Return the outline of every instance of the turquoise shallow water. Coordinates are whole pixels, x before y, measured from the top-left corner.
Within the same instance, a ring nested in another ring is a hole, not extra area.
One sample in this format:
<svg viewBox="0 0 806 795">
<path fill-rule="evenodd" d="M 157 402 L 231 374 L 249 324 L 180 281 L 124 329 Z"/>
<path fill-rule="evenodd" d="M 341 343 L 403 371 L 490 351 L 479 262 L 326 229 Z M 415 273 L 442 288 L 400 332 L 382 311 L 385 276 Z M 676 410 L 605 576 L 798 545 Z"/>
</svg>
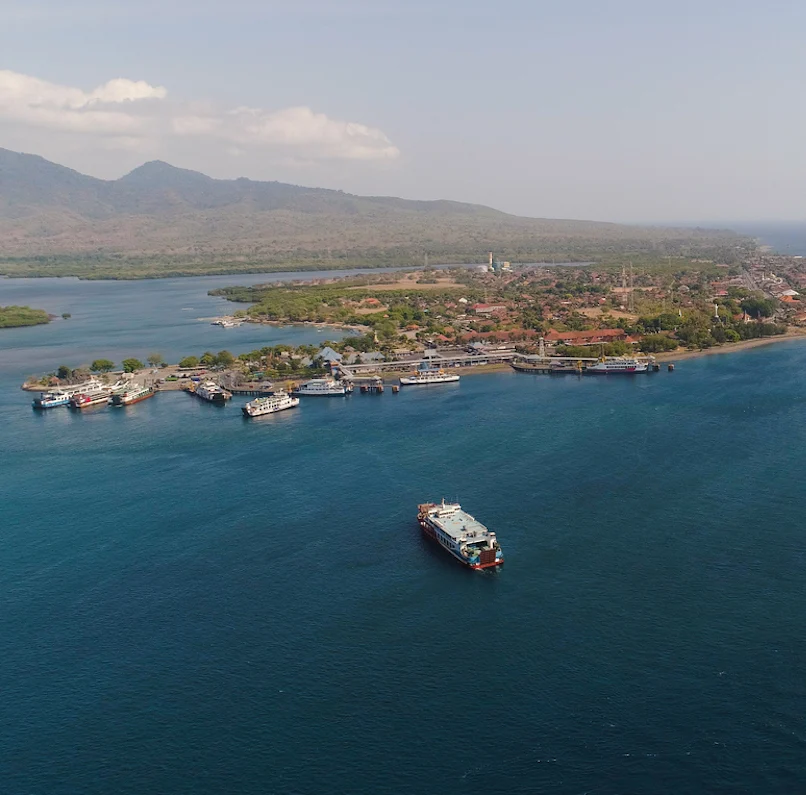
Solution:
<svg viewBox="0 0 806 795">
<path fill-rule="evenodd" d="M 794 793 L 806 778 L 803 485 L 806 346 L 794 343 L 680 363 L 677 371 L 630 378 L 550 378 L 507 373 L 465 377 L 459 384 L 329 400 L 310 399 L 295 411 L 248 423 L 236 408 L 206 406 L 181 393 L 164 394 L 126 410 L 33 413 L 20 390 L 20 350 L 54 346 L 55 326 L 14 332 L 14 351 L 1 347 L 0 609 L 2 734 L 0 756 L 3 793 L 478 793 Z M 420 538 L 414 517 L 418 500 L 452 496 L 498 533 L 508 561 L 498 572 L 468 572 Z M 143 326 L 159 324 L 143 310 Z"/>
</svg>

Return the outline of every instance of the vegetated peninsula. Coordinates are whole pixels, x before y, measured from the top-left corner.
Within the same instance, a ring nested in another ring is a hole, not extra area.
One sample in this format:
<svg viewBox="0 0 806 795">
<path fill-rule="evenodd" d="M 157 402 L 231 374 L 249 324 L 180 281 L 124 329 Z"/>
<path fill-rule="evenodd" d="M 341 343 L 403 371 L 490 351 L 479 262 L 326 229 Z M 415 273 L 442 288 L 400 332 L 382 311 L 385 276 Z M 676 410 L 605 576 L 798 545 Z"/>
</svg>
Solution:
<svg viewBox="0 0 806 795">
<path fill-rule="evenodd" d="M 51 318 L 48 313 L 40 309 L 33 309 L 27 306 L 15 306 L 0 306 L 0 328 L 10 328 L 46 324 L 50 322 Z"/>
<path fill-rule="evenodd" d="M 513 216 L 487 207 L 451 201 L 412 201 L 387 197 L 362 197 L 337 191 L 245 179 L 219 180 L 160 162 L 149 162 L 113 182 L 93 178 L 35 156 L 0 149 L 0 274 L 15 276 L 78 276 L 84 278 L 141 278 L 222 273 L 421 266 L 427 254 L 430 264 L 483 262 L 489 249 L 512 263 L 594 261 L 623 257 L 703 256 L 727 263 L 741 258 L 754 248 L 753 240 L 723 230 L 654 228 L 585 221 L 536 219 Z"/>
</svg>

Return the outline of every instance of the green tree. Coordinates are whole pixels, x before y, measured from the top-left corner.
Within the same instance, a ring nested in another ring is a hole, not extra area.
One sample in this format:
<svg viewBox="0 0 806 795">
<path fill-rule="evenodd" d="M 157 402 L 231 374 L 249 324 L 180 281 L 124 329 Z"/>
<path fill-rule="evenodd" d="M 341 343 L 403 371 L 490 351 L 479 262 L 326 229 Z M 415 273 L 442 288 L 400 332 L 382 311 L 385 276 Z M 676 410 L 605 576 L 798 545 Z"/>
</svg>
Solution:
<svg viewBox="0 0 806 795">
<path fill-rule="evenodd" d="M 232 353 L 226 350 L 222 350 L 217 353 L 215 357 L 215 364 L 219 366 L 225 367 L 229 367 L 234 363 L 235 359 Z"/>
<path fill-rule="evenodd" d="M 144 368 L 144 364 L 139 360 L 135 358 L 128 358 L 123 360 L 122 364 L 124 372 L 131 373 Z"/>
<path fill-rule="evenodd" d="M 64 380 L 68 379 L 72 377 L 73 371 L 70 367 L 63 365 L 58 368 L 57 372 L 57 376 L 60 380 Z"/>
<path fill-rule="evenodd" d="M 155 367 L 160 367 L 166 364 L 162 355 L 158 353 L 153 353 L 148 356 L 147 361 L 150 366 Z"/>
<path fill-rule="evenodd" d="M 771 300 L 757 297 L 750 297 L 742 300 L 740 305 L 743 310 L 751 317 L 758 319 L 765 317 L 770 317 L 774 314 L 776 306 L 775 302 Z"/>
<path fill-rule="evenodd" d="M 199 359 L 200 364 L 208 367 L 214 365 L 216 360 L 216 356 L 207 350 Z"/>
<path fill-rule="evenodd" d="M 115 366 L 113 361 L 106 359 L 99 359 L 93 361 L 90 366 L 90 370 L 93 372 L 109 372 L 113 370 Z"/>
<path fill-rule="evenodd" d="M 642 352 L 653 353 L 674 350 L 678 347 L 678 341 L 662 334 L 652 334 L 642 337 L 639 347 Z"/>
<path fill-rule="evenodd" d="M 187 356 L 180 360 L 178 364 L 179 368 L 194 368 L 198 367 L 199 363 L 199 358 L 195 356 Z"/>
<path fill-rule="evenodd" d="M 375 330 L 379 339 L 386 341 L 394 339 L 397 335 L 397 330 L 393 322 L 389 320 L 384 320 L 375 325 Z"/>
</svg>

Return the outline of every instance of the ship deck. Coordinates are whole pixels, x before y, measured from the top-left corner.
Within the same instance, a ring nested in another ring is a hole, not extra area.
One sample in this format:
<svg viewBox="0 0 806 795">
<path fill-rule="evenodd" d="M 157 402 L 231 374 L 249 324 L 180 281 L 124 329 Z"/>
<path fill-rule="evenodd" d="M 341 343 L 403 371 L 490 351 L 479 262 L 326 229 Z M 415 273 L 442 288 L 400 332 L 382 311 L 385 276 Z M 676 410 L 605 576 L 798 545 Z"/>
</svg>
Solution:
<svg viewBox="0 0 806 795">
<path fill-rule="evenodd" d="M 438 516 L 430 515 L 430 519 L 448 535 L 456 540 L 465 537 L 469 543 L 486 541 L 491 532 L 480 522 L 464 511 L 460 510 Z"/>
</svg>

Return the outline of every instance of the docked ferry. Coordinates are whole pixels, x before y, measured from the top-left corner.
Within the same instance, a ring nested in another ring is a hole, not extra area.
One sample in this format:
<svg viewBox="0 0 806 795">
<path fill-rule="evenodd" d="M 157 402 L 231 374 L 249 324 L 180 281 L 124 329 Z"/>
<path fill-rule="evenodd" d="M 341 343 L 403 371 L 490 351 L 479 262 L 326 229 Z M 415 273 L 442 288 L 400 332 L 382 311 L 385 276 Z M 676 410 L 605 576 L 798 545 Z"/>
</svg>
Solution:
<svg viewBox="0 0 806 795">
<path fill-rule="evenodd" d="M 602 357 L 599 361 L 585 369 L 585 373 L 596 374 L 625 374 L 642 373 L 648 371 L 648 364 L 631 357 L 626 357 L 608 358 Z"/>
<path fill-rule="evenodd" d="M 192 391 L 196 396 L 206 401 L 222 405 L 233 396 L 232 394 L 213 381 L 210 380 L 197 384 Z"/>
<path fill-rule="evenodd" d="M 39 397 L 33 399 L 32 404 L 35 409 L 47 409 L 56 407 L 69 405 L 71 397 L 76 394 L 102 386 L 101 382 L 94 377 L 83 383 L 76 385 L 70 385 L 54 388 L 47 392 L 40 393 Z"/>
<path fill-rule="evenodd" d="M 299 406 L 300 399 L 289 395 L 283 391 L 278 391 L 274 395 L 256 398 L 242 407 L 243 414 L 248 417 L 257 417 L 277 412 Z"/>
<path fill-rule="evenodd" d="M 37 409 L 47 409 L 70 404 L 69 403 L 71 396 L 69 392 L 58 389 L 54 389 L 47 392 L 40 393 L 39 397 L 32 399 L 32 406 Z"/>
<path fill-rule="evenodd" d="M 401 385 L 422 385 L 455 382 L 460 380 L 460 375 L 446 373 L 442 370 L 435 370 L 425 365 L 409 376 L 401 376 L 399 380 Z"/>
<path fill-rule="evenodd" d="M 125 406 L 134 404 L 154 396 L 155 392 L 154 388 L 150 386 L 138 385 L 131 385 L 113 393 L 111 397 L 111 402 L 113 406 Z"/>
<path fill-rule="evenodd" d="M 110 387 L 99 382 L 96 386 L 92 386 L 72 395 L 69 402 L 69 407 L 77 409 L 84 409 L 102 405 L 108 405 L 111 395 L 118 385 Z"/>
<path fill-rule="evenodd" d="M 440 504 L 433 503 L 419 504 L 418 509 L 418 521 L 423 532 L 438 543 L 455 558 L 468 567 L 475 569 L 489 568 L 503 564 L 504 560 L 502 551 L 495 535 L 471 515 L 462 510 L 458 503 L 447 503 L 443 500 Z"/>
<path fill-rule="evenodd" d="M 331 377 L 326 377 L 311 380 L 303 383 L 293 390 L 293 395 L 316 396 L 343 396 L 352 390 L 350 386 L 344 382 L 338 382 Z"/>
</svg>

